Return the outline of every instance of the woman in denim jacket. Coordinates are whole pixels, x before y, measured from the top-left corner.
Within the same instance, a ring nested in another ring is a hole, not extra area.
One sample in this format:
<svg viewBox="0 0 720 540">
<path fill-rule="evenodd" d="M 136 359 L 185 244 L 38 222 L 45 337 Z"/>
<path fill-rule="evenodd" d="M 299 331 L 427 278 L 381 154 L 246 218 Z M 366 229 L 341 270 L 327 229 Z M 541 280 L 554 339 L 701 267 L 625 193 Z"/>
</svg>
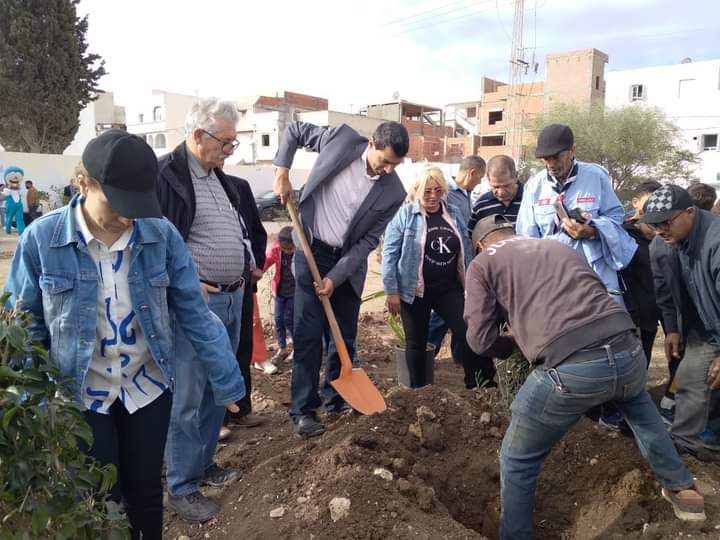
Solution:
<svg viewBox="0 0 720 540">
<path fill-rule="evenodd" d="M 465 270 L 472 257 L 468 233 L 460 211 L 446 202 L 448 186 L 441 170 L 436 167 L 427 167 L 419 173 L 410 193 L 411 202 L 399 210 L 385 231 L 382 256 L 382 277 L 389 314 L 401 316 L 406 338 L 406 355 L 412 388 L 427 385 L 424 371 L 430 314 L 433 309 L 447 322 L 454 335 L 460 337 L 461 360 L 465 369 L 465 383 L 468 388 L 477 386 L 477 377 L 491 383 L 494 372 L 492 365 L 471 351 L 466 342 L 466 325 L 463 318 L 464 302 Z"/>
<path fill-rule="evenodd" d="M 212 382 L 215 403 L 236 410 L 234 403 L 245 395 L 244 383 L 224 326 L 209 310 L 203 298 L 196 270 L 179 232 L 162 216 L 155 194 L 157 161 L 151 148 L 138 137 L 119 130 L 109 130 L 90 142 L 84 151 L 78 177 L 80 192 L 68 205 L 34 221 L 19 240 L 6 288 L 12 294 L 10 301 L 32 314 L 34 337 L 47 346 L 51 360 L 68 379 L 68 385 L 78 401 L 86 407 L 85 417 L 93 431 L 93 444 L 84 450 L 102 464 L 115 464 L 119 479 L 110 496 L 118 503 L 124 500 L 133 538 L 158 539 L 162 538 L 162 497 L 161 468 L 175 379 L 173 339 L 169 309 L 194 346 Z"/>
</svg>

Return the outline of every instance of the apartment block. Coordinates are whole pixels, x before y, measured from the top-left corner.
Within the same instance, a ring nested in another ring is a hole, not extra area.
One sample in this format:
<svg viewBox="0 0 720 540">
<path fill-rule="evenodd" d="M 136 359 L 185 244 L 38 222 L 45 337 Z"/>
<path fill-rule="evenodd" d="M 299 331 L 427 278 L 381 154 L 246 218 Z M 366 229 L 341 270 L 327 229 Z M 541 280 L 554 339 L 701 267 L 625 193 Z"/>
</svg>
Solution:
<svg viewBox="0 0 720 540">
<path fill-rule="evenodd" d="M 694 62 L 688 57 L 679 63 L 652 67 L 614 71 L 608 72 L 606 105 L 612 107 L 632 105 L 657 108 L 664 112 L 668 119 L 679 128 L 679 139 L 683 147 L 697 155 L 700 161 L 696 174 L 701 181 L 720 189 L 720 59 Z"/>
</svg>

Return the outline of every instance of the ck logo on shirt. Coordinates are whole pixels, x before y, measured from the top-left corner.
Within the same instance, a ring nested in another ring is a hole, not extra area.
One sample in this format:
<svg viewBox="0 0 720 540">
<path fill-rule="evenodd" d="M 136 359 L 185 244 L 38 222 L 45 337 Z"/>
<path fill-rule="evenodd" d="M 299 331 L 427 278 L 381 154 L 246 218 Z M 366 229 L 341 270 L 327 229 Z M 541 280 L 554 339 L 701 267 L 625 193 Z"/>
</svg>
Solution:
<svg viewBox="0 0 720 540">
<path fill-rule="evenodd" d="M 430 246 L 432 249 L 440 254 L 449 254 L 452 252 L 448 246 L 447 241 L 452 237 L 438 237 L 430 242 Z"/>
</svg>

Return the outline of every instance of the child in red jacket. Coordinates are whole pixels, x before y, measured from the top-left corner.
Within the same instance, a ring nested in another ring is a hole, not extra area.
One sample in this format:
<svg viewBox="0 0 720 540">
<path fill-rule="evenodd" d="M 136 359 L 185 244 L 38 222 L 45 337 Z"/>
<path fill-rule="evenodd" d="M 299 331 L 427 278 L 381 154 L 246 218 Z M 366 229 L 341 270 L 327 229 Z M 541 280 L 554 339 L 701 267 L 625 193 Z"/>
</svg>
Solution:
<svg viewBox="0 0 720 540">
<path fill-rule="evenodd" d="M 295 249 L 292 237 L 292 227 L 288 226 L 280 230 L 277 241 L 273 242 L 266 254 L 265 272 L 273 265 L 275 269 L 271 287 L 272 291 L 275 296 L 275 309 L 274 313 L 276 336 L 279 349 L 272 361 L 276 362 L 288 358 L 287 335 L 292 339 L 293 329 L 294 298 L 295 288 L 295 279 L 292 269 L 292 262 Z"/>
</svg>

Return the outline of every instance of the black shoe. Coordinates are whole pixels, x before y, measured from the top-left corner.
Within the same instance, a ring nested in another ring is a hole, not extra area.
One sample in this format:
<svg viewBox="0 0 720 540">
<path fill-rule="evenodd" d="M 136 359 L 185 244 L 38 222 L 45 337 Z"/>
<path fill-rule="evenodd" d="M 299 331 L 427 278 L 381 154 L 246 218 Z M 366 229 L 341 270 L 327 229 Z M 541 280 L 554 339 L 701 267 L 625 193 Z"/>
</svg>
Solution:
<svg viewBox="0 0 720 540">
<path fill-rule="evenodd" d="M 323 424 L 313 416 L 302 416 L 295 422 L 294 429 L 295 433 L 301 437 L 308 438 L 318 436 L 325 432 L 325 428 Z"/>
<path fill-rule="evenodd" d="M 214 463 L 206 469 L 203 479 L 200 481 L 200 485 L 205 485 L 218 488 L 227 485 L 240 477 L 239 471 L 231 469 L 226 469 Z"/>
<path fill-rule="evenodd" d="M 347 402 L 343 401 L 338 404 L 332 404 L 326 407 L 326 413 L 329 415 L 341 415 L 349 412 L 353 410 L 351 406 Z"/>
<path fill-rule="evenodd" d="M 195 492 L 188 495 L 176 497 L 169 495 L 168 500 L 170 508 L 180 517 L 186 521 L 195 522 L 204 522 L 210 520 L 219 513 L 220 507 L 217 503 L 198 492 Z"/>
</svg>

